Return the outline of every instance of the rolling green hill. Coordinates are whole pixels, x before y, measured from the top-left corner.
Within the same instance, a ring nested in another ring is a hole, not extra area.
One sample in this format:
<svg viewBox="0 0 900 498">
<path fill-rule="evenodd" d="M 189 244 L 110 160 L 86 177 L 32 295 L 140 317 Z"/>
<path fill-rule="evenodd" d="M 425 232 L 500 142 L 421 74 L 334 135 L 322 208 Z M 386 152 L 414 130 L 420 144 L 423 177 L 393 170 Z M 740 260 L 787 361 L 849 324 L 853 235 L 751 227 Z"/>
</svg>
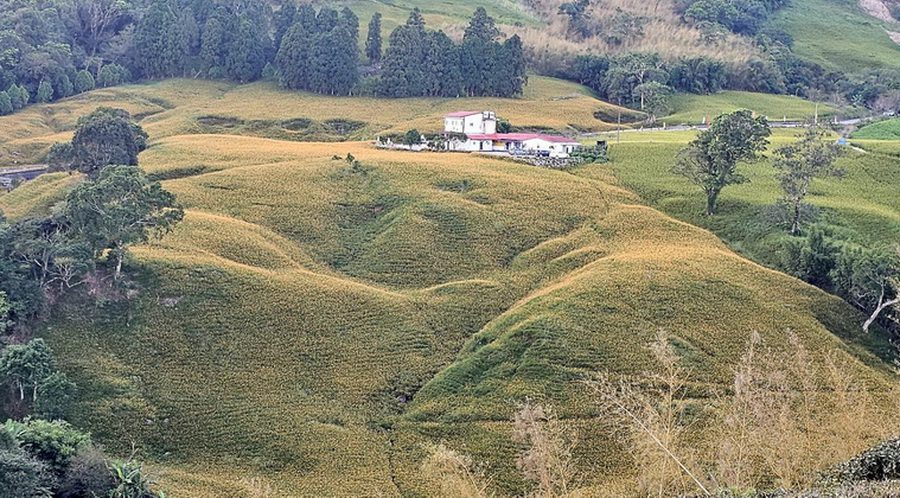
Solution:
<svg viewBox="0 0 900 498">
<path fill-rule="evenodd" d="M 740 257 L 711 233 L 662 213 L 670 208 L 624 173 L 643 168 L 663 181 L 663 159 L 675 145 L 624 144 L 614 147 L 614 166 L 587 166 L 573 174 L 472 155 L 383 151 L 357 139 L 384 131 L 439 126 L 442 113 L 455 107 L 492 108 L 518 125 L 605 130 L 592 112 L 607 107 L 575 85 L 534 77 L 525 100 L 339 99 L 281 92 L 269 86 L 175 81 L 98 92 L 0 120 L 4 151 L 36 151 L 68 133 L 75 118 L 100 103 L 130 107 L 151 135 L 151 147 L 141 155 L 141 166 L 178 196 L 187 213 L 185 222 L 163 241 L 135 248 L 129 268 L 136 279 L 134 296 L 127 300 L 91 300 L 74 295 L 58 303 L 41 332 L 81 392 L 74 420 L 115 451 L 128 452 L 127 441 L 135 441 L 172 497 L 255 497 L 268 486 L 274 496 L 428 496 L 437 490 L 419 471 L 426 443 L 443 442 L 470 455 L 495 477 L 491 489 L 503 496 L 526 489 L 514 465 L 518 447 L 510 441 L 511 415 L 527 396 L 553 405 L 581 440 L 575 454 L 590 494 L 614 496 L 634 478 L 628 454 L 614 442 L 580 379 L 599 370 L 627 377 L 648 367 L 647 343 L 660 327 L 670 332 L 691 373 L 691 404 L 701 408 L 731 385 L 734 366 L 754 331 L 776 348 L 784 345 L 786 328 L 795 331 L 819 363 L 829 354 L 850 362 L 849 370 L 876 388 L 887 387 L 889 367 L 878 357 L 887 345 L 879 338 L 858 333 L 859 316 L 844 301 Z M 45 210 L 80 178 L 57 173 L 0 196 L 0 208 L 16 220 Z M 312 135 L 292 136 L 301 117 L 319 126 L 336 118 L 363 123 L 339 142 L 306 142 Z M 890 200 L 872 197 L 870 209 L 895 210 Z M 844 203 L 860 194 L 851 188 L 829 202 Z M 364 167 L 351 169 L 342 158 L 351 152 Z M 849 456 L 835 453 L 823 467 Z"/>
<path fill-rule="evenodd" d="M 726 91 L 711 95 L 679 94 L 672 99 L 673 113 L 661 120 L 669 125 L 688 124 L 698 124 L 706 122 L 722 113 L 731 112 L 741 109 L 749 109 L 774 121 L 786 120 L 791 121 L 800 121 L 812 118 L 818 109 L 820 117 L 830 116 L 834 111 L 832 107 L 822 104 L 818 106 L 814 103 L 797 97 L 737 91 Z"/>
<path fill-rule="evenodd" d="M 867 15 L 859 6 L 856 0 L 794 0 L 777 15 L 775 24 L 786 30 L 794 39 L 794 50 L 798 56 L 819 64 L 828 69 L 850 72 L 882 67 L 900 67 L 900 45 L 889 37 L 888 31 L 900 32 L 900 23 L 888 23 Z"/>
<path fill-rule="evenodd" d="M 866 140 L 900 140 L 900 118 L 895 118 L 874 123 L 863 127 L 859 130 L 853 133 L 852 138 Z"/>
</svg>

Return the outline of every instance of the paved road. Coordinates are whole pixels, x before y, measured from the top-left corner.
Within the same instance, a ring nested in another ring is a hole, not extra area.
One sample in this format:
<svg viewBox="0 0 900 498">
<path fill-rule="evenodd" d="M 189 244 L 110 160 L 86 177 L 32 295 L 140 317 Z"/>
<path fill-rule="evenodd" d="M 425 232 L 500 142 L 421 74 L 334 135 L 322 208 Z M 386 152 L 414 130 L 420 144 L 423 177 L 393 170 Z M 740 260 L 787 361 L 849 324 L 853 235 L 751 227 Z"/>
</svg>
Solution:
<svg viewBox="0 0 900 498">
<path fill-rule="evenodd" d="M 19 166 L 12 168 L 8 168 L 0 169 L 0 187 L 9 189 L 15 181 L 25 181 L 32 180 L 37 177 L 46 172 L 46 165 L 28 165 L 26 166 Z"/>
</svg>

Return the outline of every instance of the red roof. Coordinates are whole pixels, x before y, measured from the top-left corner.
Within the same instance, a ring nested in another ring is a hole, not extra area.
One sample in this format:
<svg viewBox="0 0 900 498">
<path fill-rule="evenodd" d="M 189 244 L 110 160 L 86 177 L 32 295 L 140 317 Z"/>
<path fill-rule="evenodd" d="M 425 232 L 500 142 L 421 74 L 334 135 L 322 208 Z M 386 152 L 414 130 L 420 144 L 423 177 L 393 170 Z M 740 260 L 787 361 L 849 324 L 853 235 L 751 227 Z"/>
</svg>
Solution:
<svg viewBox="0 0 900 498">
<path fill-rule="evenodd" d="M 538 139 L 555 143 L 578 143 L 577 141 L 564 136 L 558 135 L 529 134 L 527 133 L 508 133 L 504 134 L 470 134 L 466 136 L 472 140 L 481 140 L 504 141 L 520 142 L 529 140 Z"/>
<path fill-rule="evenodd" d="M 476 112 L 472 111 L 459 111 L 457 112 L 453 112 L 445 115 L 445 117 L 465 117 L 483 113 L 480 111 Z"/>
</svg>

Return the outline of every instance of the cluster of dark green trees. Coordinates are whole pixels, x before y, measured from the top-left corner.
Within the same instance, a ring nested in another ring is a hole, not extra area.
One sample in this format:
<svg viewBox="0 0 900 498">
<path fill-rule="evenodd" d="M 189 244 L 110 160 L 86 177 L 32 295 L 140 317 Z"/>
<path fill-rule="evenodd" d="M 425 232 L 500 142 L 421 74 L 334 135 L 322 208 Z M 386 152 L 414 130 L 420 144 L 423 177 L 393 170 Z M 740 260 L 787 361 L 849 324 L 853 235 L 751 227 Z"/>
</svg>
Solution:
<svg viewBox="0 0 900 498">
<path fill-rule="evenodd" d="M 53 207 L 49 213 L 9 222 L 0 215 L 0 345 L 0 387 L 0 414 L 12 420 L 0 427 L 0 497 L 60 496 L 65 497 L 96 496 L 150 498 L 162 496 L 153 492 L 139 462 L 109 459 L 90 443 L 90 438 L 65 422 L 77 393 L 77 386 L 58 370 L 49 346 L 40 338 L 26 342 L 48 301 L 90 286 L 92 291 L 113 299 L 121 286 L 123 263 L 129 246 L 165 234 L 184 217 L 173 196 L 135 167 L 138 153 L 146 147 L 147 135 L 124 110 L 102 108 L 80 119 L 72 142 L 54 147 L 58 168 L 83 172 L 86 178 L 71 190 L 64 201 Z"/>
<path fill-rule="evenodd" d="M 164 493 L 152 491 L 152 483 L 147 477 L 140 462 L 131 459 L 121 460 L 109 458 L 93 443 L 89 434 L 84 433 L 62 420 L 29 419 L 23 422 L 10 420 L 0 426 L 0 496 L 7 498 L 30 498 L 39 497 L 78 498 L 96 497 L 121 498 L 164 498 Z"/>
<path fill-rule="evenodd" d="M 123 65 L 128 57 L 129 47 L 140 6 L 136 3 L 113 0 L 69 0 L 54 2 L 36 2 L 28 0 L 0 0 L 0 113 L 17 110 L 30 102 L 47 102 L 90 90 L 97 86 L 111 86 L 130 79 L 128 71 Z M 8 107 L 3 92 L 11 100 Z"/>
<path fill-rule="evenodd" d="M 696 25 L 706 32 L 720 30 L 726 30 L 740 35 L 755 36 L 765 25 L 769 17 L 777 10 L 789 4 L 790 0 L 680 0 L 676 5 L 676 9 L 686 21 Z"/>
<path fill-rule="evenodd" d="M 381 76 L 377 89 L 378 94 L 391 97 L 422 96 L 487 96 L 512 97 L 520 94 L 526 82 L 526 66 L 522 43 L 518 36 L 511 37 L 502 42 L 498 41 L 501 34 L 494 21 L 483 8 L 478 8 L 465 31 L 462 43 L 457 45 L 442 31 L 430 31 L 425 28 L 425 22 L 418 9 L 414 10 L 405 24 L 394 30 L 390 36 L 389 47 L 383 58 Z"/>
<path fill-rule="evenodd" d="M 519 94 L 525 79 L 525 62 L 521 42 L 516 36 L 500 43 L 500 32 L 483 8 L 476 11 L 461 46 L 442 33 L 426 31 L 420 11 L 412 12 L 409 22 L 393 31 L 387 54 L 382 47 L 380 14 L 372 17 L 366 37 L 365 56 L 368 64 L 361 64 L 358 44 L 360 33 L 359 18 L 349 9 L 321 8 L 318 12 L 307 3 L 297 7 L 294 1 L 250 2 L 239 0 L 63 0 L 56 2 L 33 2 L 29 0 L 0 0 L 0 115 L 15 112 L 31 102 L 46 103 L 96 88 L 122 84 L 137 79 L 158 79 L 172 77 L 202 77 L 248 83 L 264 77 L 277 77 L 284 87 L 337 95 L 366 92 L 395 97 L 435 95 L 448 96 L 471 95 L 512 96 Z M 365 67 L 366 79 L 360 77 L 361 67 Z"/>
<path fill-rule="evenodd" d="M 335 95 L 346 95 L 352 92 L 359 80 L 358 55 L 359 18 L 349 9 L 345 8 L 339 12 L 329 8 L 321 8 L 318 13 L 309 5 L 304 5 L 299 8 L 285 7 L 278 18 L 289 26 L 281 37 L 275 61 L 281 86 L 291 89 L 299 89 Z"/>
<path fill-rule="evenodd" d="M 265 66 L 272 56 L 272 46 L 269 31 L 270 8 L 262 2 L 244 2 L 238 1 L 214 2 L 210 0 L 152 0 L 135 29 L 133 41 L 134 67 L 138 76 L 148 79 L 155 79 L 178 76 L 202 76 L 241 82 L 253 81 L 261 77 Z"/>
<path fill-rule="evenodd" d="M 722 62 L 706 58 L 684 58 L 669 63 L 655 54 L 626 54 L 617 56 L 581 56 L 576 59 L 567 77 L 593 89 L 602 98 L 621 105 L 630 105 L 639 104 L 641 100 L 641 92 L 634 91 L 642 85 L 653 83 L 665 86 L 675 91 L 705 94 L 715 93 L 725 88 L 728 81 L 728 67 Z"/>
<path fill-rule="evenodd" d="M 750 38 L 761 54 L 744 62 L 726 64 L 700 57 L 663 61 L 658 55 L 628 54 L 612 57 L 604 55 L 581 56 L 558 75 L 588 85 L 603 97 L 618 103 L 635 107 L 643 100 L 646 92 L 634 92 L 634 88 L 649 81 L 668 87 L 668 91 L 678 91 L 705 94 L 727 89 L 810 97 L 839 96 L 851 104 L 880 111 L 891 110 L 896 111 L 900 100 L 900 69 L 879 69 L 850 74 L 825 69 L 821 65 L 801 59 L 792 51 L 793 41 L 790 35 L 769 22 L 772 13 L 788 4 L 788 0 L 683 0 L 675 6 L 685 22 L 699 28 L 706 42 L 713 46 L 720 41 L 722 33 L 732 32 Z M 590 8 L 597 0 L 577 0 L 563 3 L 559 13 L 567 19 L 570 37 L 603 36 L 610 45 L 617 39 L 640 37 L 645 19 L 618 12 L 601 19 L 590 18 Z M 665 88 L 656 87 L 654 93 L 666 92 Z"/>
</svg>

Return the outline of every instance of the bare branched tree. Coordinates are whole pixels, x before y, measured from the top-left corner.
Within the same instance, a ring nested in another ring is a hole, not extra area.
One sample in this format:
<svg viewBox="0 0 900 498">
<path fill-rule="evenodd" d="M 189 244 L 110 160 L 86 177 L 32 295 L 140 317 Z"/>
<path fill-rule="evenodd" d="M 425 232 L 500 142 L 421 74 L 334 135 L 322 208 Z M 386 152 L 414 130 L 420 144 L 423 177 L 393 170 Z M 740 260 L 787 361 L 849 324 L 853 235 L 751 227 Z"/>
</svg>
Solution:
<svg viewBox="0 0 900 498">
<path fill-rule="evenodd" d="M 574 489 L 575 468 L 572 456 L 575 443 L 552 410 L 527 400 L 515 415 L 513 440 L 524 447 L 517 463 L 526 480 L 533 482 L 536 486 L 530 496 L 541 498 L 562 498 L 570 495 Z"/>
<path fill-rule="evenodd" d="M 485 498 L 491 496 L 487 490 L 490 482 L 485 476 L 483 472 L 476 471 L 470 458 L 447 447 L 443 443 L 428 448 L 430 454 L 423 464 L 422 469 L 426 478 L 438 484 L 439 488 L 439 496 L 447 498 Z"/>
<path fill-rule="evenodd" d="M 763 482 L 788 489 L 797 489 L 810 484 L 821 469 L 845 460 L 891 432 L 888 416 L 880 410 L 865 386 L 854 376 L 851 361 L 832 353 L 822 361 L 814 358 L 805 347 L 797 334 L 787 331 L 786 347 L 775 348 L 764 343 L 757 333 L 752 334 L 747 350 L 735 370 L 734 393 L 723 402 L 721 419 L 713 439 L 719 446 L 716 469 L 718 484 L 737 489 L 756 488 Z"/>
<path fill-rule="evenodd" d="M 711 494 L 701 479 L 701 474 L 692 470 L 691 460 L 685 452 L 683 442 L 687 426 L 684 400 L 687 375 L 665 332 L 661 330 L 650 348 L 657 362 L 657 368 L 643 376 L 644 380 L 655 388 L 647 390 L 634 381 L 613 381 L 607 374 L 587 382 L 597 395 L 598 404 L 607 410 L 617 429 L 623 433 L 638 466 L 640 491 L 643 495 L 664 497 L 677 495 L 698 490 L 709 497 Z"/>
</svg>

